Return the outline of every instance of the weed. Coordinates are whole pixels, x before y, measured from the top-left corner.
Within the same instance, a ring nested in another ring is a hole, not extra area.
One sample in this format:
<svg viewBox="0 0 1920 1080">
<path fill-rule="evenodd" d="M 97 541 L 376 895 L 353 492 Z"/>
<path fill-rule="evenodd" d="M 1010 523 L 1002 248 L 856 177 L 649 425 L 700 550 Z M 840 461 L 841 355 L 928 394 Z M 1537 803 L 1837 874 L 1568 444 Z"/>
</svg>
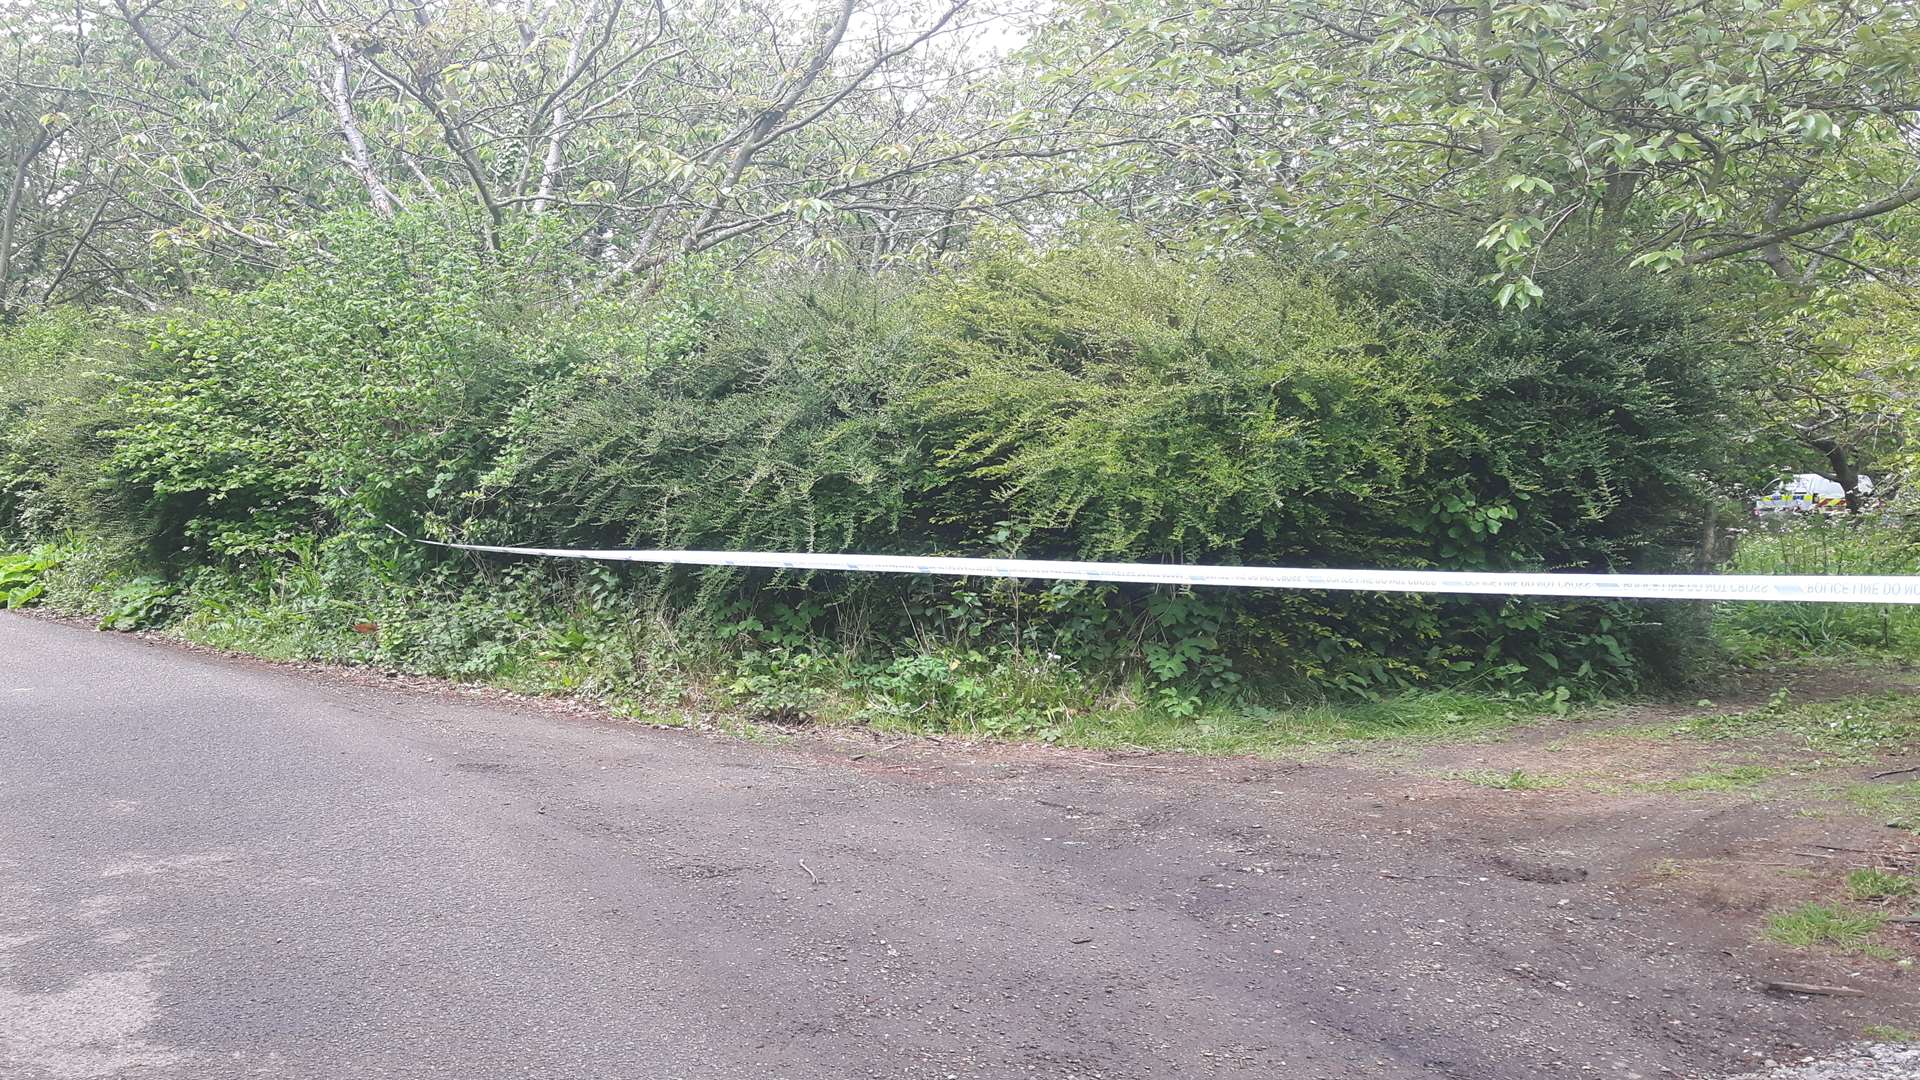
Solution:
<svg viewBox="0 0 1920 1080">
<path fill-rule="evenodd" d="M 1449 778 L 1460 780 L 1480 786 L 1504 791 L 1526 791 L 1549 790 L 1563 786 L 1565 781 L 1559 777 L 1528 773 L 1517 768 L 1506 773 L 1490 770 L 1475 770 L 1449 774 Z"/>
<path fill-rule="evenodd" d="M 1843 800 L 1865 812 L 1885 818 L 1890 827 L 1905 829 L 1920 836 L 1920 779 L 1915 781 L 1856 784 L 1841 790 L 1839 795 Z"/>
<path fill-rule="evenodd" d="M 1886 1025 L 1870 1025 L 1862 1029 L 1863 1037 L 1875 1041 L 1885 1043 L 1920 1043 L 1920 1033 L 1909 1029 Z"/>
<path fill-rule="evenodd" d="M 1848 893 L 1853 899 L 1865 901 L 1894 899 L 1913 895 L 1920 886 L 1920 882 L 1912 877 L 1875 868 L 1854 870 L 1848 875 L 1846 881 Z"/>
<path fill-rule="evenodd" d="M 1799 739 L 1809 751 L 1843 761 L 1868 761 L 1877 753 L 1897 749 L 1920 737 L 1920 695 L 1900 691 L 1858 696 L 1801 705 L 1788 704 L 1784 692 L 1778 693 L 1763 707 L 1749 711 L 1694 717 L 1677 724 L 1656 724 L 1617 729 L 1617 734 L 1630 737 L 1669 738 L 1702 741 L 1740 740 L 1783 735 Z"/>
<path fill-rule="evenodd" d="M 1787 656 L 1908 655 L 1920 640 L 1920 609 L 1888 605 L 1732 603 L 1721 605 L 1716 622 L 1716 635 L 1733 656 L 1744 661 Z M 1800 520 L 1774 523 L 1752 531 L 1741 540 L 1728 571 L 1746 574 L 1911 574 L 1920 568 L 1920 546 L 1911 530 L 1895 522 L 1870 518 L 1831 520 L 1817 514 Z"/>
<path fill-rule="evenodd" d="M 46 574 L 60 566 L 61 554 L 49 546 L 44 546 L 29 553 L 12 555 L 0 555 L 0 607 L 12 609 L 28 606 L 40 600 L 46 589 Z"/>
<path fill-rule="evenodd" d="M 1537 706 L 1481 695 L 1442 691 L 1409 693 L 1366 702 L 1277 708 L 1209 705 L 1187 720 L 1133 704 L 1121 696 L 1085 713 L 1076 713 L 1061 723 L 1060 744 L 1102 749 L 1146 748 L 1205 753 L 1273 756 L 1359 742 L 1393 741 L 1408 744 L 1461 741 L 1491 737 L 1541 714 Z"/>
<path fill-rule="evenodd" d="M 1670 858 L 1660 860 L 1655 864 L 1651 871 L 1655 876 L 1665 878 L 1675 878 L 1688 876 L 1690 872 L 1680 861 Z"/>
<path fill-rule="evenodd" d="M 1721 793 L 1748 790 L 1777 775 L 1780 770 L 1768 766 L 1743 765 L 1715 767 L 1674 780 L 1655 782 L 1641 785 L 1642 789 L 1678 793 Z"/>
<path fill-rule="evenodd" d="M 172 609 L 177 590 L 157 578 L 142 576 L 133 579 L 120 586 L 112 595 L 110 608 L 98 624 L 100 630 L 134 631 L 156 627 L 166 621 Z"/>
<path fill-rule="evenodd" d="M 1168 708 L 1159 673 L 1143 672 L 1130 683 L 1093 673 L 1043 649 L 1016 649 L 988 641 L 955 645 L 936 635 L 867 660 L 807 629 L 820 612 L 803 605 L 734 612 L 717 628 L 677 623 L 636 596 L 591 573 L 509 568 L 478 582 L 452 572 L 401 579 L 370 575 L 352 563 L 358 548 L 303 548 L 259 571 L 201 568 L 171 582 L 129 577 L 124 564 L 91 547 L 74 548 L 47 577 L 47 603 L 63 611 L 91 613 L 117 629 L 160 627 L 186 640 L 270 658 L 352 664 L 478 681 L 530 694 L 573 693 L 654 722 L 688 722 L 690 699 L 708 702 L 697 714 L 731 710 L 742 719 L 780 726 L 865 722 L 883 730 L 962 733 L 1106 749 L 1140 748 L 1270 756 L 1355 742 L 1427 743 L 1489 738 L 1543 714 L 1551 706 L 1538 696 L 1424 690 L 1355 703 L 1265 707 L 1212 687 L 1197 710 Z"/>
<path fill-rule="evenodd" d="M 1885 916 L 1873 912 L 1859 913 L 1815 903 L 1806 903 L 1790 912 L 1775 915 L 1768 919 L 1765 932 L 1767 938 L 1778 943 L 1799 948 L 1830 947 L 1847 952 L 1875 953 L 1868 940 L 1884 921 Z"/>
<path fill-rule="evenodd" d="M 744 708 L 746 719 L 756 723 L 767 723 L 783 726 L 802 726 L 814 722 L 825 703 L 825 692 L 820 683 L 829 677 L 829 663 L 814 653 L 777 646 L 767 652 L 753 654 L 743 663 L 740 675 L 726 688 L 733 701 Z"/>
</svg>

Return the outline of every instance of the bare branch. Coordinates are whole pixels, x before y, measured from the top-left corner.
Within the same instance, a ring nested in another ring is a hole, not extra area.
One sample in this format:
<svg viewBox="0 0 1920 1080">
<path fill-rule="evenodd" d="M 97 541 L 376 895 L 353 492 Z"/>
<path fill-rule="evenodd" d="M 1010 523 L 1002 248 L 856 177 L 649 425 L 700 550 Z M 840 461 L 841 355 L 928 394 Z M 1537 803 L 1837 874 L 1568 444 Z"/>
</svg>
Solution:
<svg viewBox="0 0 1920 1080">
<path fill-rule="evenodd" d="M 1915 176 L 1904 186 L 1886 197 L 1848 210 L 1826 214 L 1786 227 L 1691 253 L 1684 258 L 1685 265 L 1696 265 L 1761 249 L 1809 233 L 1839 225 L 1887 214 L 1920 200 L 1920 176 Z"/>
</svg>

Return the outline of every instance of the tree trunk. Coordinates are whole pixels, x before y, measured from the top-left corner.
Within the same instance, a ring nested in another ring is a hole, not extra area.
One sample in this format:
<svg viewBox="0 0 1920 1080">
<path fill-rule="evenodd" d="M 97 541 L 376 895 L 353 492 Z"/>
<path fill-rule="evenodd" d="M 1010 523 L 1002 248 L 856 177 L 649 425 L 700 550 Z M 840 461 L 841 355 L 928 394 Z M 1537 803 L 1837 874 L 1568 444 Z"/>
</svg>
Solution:
<svg viewBox="0 0 1920 1080">
<path fill-rule="evenodd" d="M 1717 560 L 1717 550 L 1719 546 L 1719 506 L 1709 504 L 1704 515 L 1695 560 L 1695 569 L 1697 573 L 1711 573 Z"/>
<path fill-rule="evenodd" d="M 330 42 L 336 58 L 330 85 L 322 81 L 320 88 L 333 107 L 338 127 L 347 147 L 347 164 L 358 176 L 368 192 L 375 212 L 383 219 L 392 219 L 395 212 L 394 201 L 375 171 L 370 153 L 353 112 L 349 74 L 351 53 L 337 33 L 330 33 Z"/>
<path fill-rule="evenodd" d="M 1849 514 L 1857 514 L 1862 510 L 1860 493 L 1857 489 L 1860 478 L 1857 467 L 1846 447 L 1831 441 L 1823 441 L 1815 445 L 1826 457 L 1837 481 L 1842 485 L 1847 508 Z"/>
<path fill-rule="evenodd" d="M 33 139 L 23 149 L 9 179 L 3 205 L 0 205 L 0 314 L 10 313 L 11 279 L 13 274 L 12 257 L 23 195 L 26 185 L 28 170 L 34 160 L 53 142 L 54 132 L 49 129 Z"/>
<path fill-rule="evenodd" d="M 542 161 L 536 194 L 530 208 L 534 215 L 542 214 L 552 202 L 562 163 L 569 108 L 563 97 L 557 95 L 552 106 L 546 148 Z M 583 61 L 582 46 L 595 11 L 595 5 L 590 3 L 585 9 L 577 26 L 573 29 L 559 85 L 563 92 L 578 78 Z"/>
<path fill-rule="evenodd" d="M 1496 114 L 1500 111 L 1504 74 L 1495 70 L 1490 54 L 1495 44 L 1493 25 L 1493 6 L 1491 0 L 1481 0 L 1475 10 L 1474 26 L 1476 53 L 1474 59 L 1481 81 L 1482 96 L 1489 110 Z M 1482 167 L 1497 213 L 1511 214 L 1516 206 L 1516 194 L 1505 187 L 1495 167 L 1505 148 L 1504 139 L 1494 123 L 1481 127 L 1479 138 Z"/>
</svg>

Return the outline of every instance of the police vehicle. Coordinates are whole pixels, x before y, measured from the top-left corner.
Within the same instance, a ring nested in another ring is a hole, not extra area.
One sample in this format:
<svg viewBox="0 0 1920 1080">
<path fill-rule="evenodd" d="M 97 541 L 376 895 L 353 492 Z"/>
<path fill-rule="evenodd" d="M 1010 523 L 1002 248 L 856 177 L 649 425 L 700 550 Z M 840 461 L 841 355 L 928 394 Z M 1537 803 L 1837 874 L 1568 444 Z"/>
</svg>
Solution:
<svg viewBox="0 0 1920 1080">
<path fill-rule="evenodd" d="M 1845 490 L 1839 482 L 1817 473 L 1802 473 L 1779 479 L 1753 502 L 1753 513 L 1757 516 L 1784 512 L 1793 513 L 1842 513 L 1846 511 Z M 1870 477 L 1861 475 L 1856 490 L 1863 496 L 1871 496 L 1875 485 Z"/>
</svg>

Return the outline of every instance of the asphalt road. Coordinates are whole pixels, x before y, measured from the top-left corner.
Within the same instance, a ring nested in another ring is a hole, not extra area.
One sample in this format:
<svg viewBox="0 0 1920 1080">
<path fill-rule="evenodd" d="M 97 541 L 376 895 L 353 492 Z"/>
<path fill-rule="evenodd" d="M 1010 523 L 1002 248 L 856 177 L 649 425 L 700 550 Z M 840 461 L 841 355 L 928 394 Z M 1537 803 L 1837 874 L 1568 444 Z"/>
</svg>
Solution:
<svg viewBox="0 0 1920 1080">
<path fill-rule="evenodd" d="M 1424 835 L 1371 791 L 1319 790 L 1290 766 L 1109 766 L 1086 754 L 803 741 L 787 748 L 627 726 L 254 664 L 15 616 L 0 616 L 0 1075 L 9 1079 L 278 1077 L 612 1080 L 919 1078 L 1379 1078 L 1687 1075 L 1743 1050 L 1779 1016 L 1769 1004 L 1715 1006 L 1707 989 L 1731 984 L 1599 894 L 1572 893 L 1555 872 L 1487 876 L 1486 852 Z M 1472 905 L 1408 884 L 1457 881 Z"/>
</svg>

